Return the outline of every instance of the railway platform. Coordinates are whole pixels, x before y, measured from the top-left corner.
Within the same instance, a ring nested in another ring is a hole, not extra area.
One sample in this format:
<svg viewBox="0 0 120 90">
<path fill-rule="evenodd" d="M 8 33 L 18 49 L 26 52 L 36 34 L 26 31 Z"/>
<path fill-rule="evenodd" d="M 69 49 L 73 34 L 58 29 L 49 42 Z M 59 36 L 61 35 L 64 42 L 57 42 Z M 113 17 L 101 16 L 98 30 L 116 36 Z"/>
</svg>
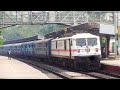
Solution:
<svg viewBox="0 0 120 90">
<path fill-rule="evenodd" d="M 2 56 L 0 56 L 0 79 L 49 79 L 49 77 L 43 73 L 43 72 L 36 69 L 31 66 L 30 66 L 27 64 L 23 62 L 21 62 L 18 60 L 11 58 L 11 60 L 8 59 L 8 57 Z"/>
<path fill-rule="evenodd" d="M 110 54 L 109 56 L 110 57 L 106 59 L 102 59 L 100 62 L 102 66 L 102 68 L 103 68 L 105 72 L 109 72 L 113 74 L 118 75 L 120 76 L 120 56 L 118 54 L 115 59 L 115 55 L 114 54 Z"/>
</svg>

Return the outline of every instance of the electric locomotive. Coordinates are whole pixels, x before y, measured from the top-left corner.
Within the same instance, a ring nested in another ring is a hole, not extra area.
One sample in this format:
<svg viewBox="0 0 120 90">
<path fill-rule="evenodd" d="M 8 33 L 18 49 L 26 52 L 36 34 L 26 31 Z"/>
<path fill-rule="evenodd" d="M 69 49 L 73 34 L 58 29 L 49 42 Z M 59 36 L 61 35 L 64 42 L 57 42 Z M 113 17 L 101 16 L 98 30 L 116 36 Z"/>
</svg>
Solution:
<svg viewBox="0 0 120 90">
<path fill-rule="evenodd" d="M 52 57 L 55 57 L 58 62 L 59 62 L 63 61 L 62 62 L 65 66 L 74 67 L 76 69 L 81 69 L 94 70 L 100 68 L 100 59 L 101 55 L 100 42 L 99 36 L 93 35 L 89 33 L 80 33 L 82 34 L 77 34 L 70 37 L 65 37 L 61 38 L 53 39 L 51 43 L 51 53 Z"/>
</svg>

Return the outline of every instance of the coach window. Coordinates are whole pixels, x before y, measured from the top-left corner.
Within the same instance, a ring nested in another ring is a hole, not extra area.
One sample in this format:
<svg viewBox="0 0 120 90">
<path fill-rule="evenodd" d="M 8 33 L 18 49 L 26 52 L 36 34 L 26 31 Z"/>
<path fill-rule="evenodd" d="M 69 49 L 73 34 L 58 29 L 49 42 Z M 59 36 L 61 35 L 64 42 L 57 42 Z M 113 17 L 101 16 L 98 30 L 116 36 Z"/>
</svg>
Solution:
<svg viewBox="0 0 120 90">
<path fill-rule="evenodd" d="M 66 51 L 66 40 L 64 40 L 64 48 Z"/>
</svg>

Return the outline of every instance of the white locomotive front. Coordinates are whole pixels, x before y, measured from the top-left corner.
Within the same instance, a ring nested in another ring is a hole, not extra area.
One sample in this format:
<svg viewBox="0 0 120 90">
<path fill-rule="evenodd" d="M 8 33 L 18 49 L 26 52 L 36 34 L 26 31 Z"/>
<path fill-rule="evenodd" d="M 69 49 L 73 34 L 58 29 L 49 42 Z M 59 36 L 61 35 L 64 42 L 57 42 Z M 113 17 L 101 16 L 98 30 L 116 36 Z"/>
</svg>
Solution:
<svg viewBox="0 0 120 90">
<path fill-rule="evenodd" d="M 70 37 L 59 38 L 52 40 L 52 44 L 51 47 L 52 45 L 51 51 L 52 49 L 52 53 L 51 53 L 53 57 L 59 57 L 58 59 L 60 58 L 64 61 L 66 62 L 66 59 L 71 61 L 73 61 L 74 65 L 74 67 L 79 68 L 88 68 L 86 69 L 98 68 L 100 65 L 100 59 L 101 55 L 100 42 L 99 36 L 93 35 L 89 33 L 80 33 L 82 34 L 77 34 Z"/>
</svg>

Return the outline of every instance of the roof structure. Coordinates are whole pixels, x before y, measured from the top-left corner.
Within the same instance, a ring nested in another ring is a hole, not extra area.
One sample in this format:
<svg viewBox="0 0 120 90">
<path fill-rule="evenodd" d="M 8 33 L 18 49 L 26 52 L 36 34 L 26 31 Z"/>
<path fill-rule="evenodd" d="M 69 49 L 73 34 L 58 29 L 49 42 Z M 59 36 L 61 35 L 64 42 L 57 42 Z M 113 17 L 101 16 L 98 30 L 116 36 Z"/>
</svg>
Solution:
<svg viewBox="0 0 120 90">
<path fill-rule="evenodd" d="M 95 23 L 85 23 L 80 25 L 79 25 L 66 28 L 60 31 L 50 33 L 45 35 L 45 38 L 50 38 L 63 37 L 67 37 L 75 34 L 76 33 L 90 33 L 95 35 L 99 35 L 99 26 L 100 28 L 99 24 Z"/>
<path fill-rule="evenodd" d="M 72 26 L 82 24 L 88 22 L 98 22 L 112 24 L 114 20 L 113 21 L 114 17 L 114 12 L 116 11 L 0 11 L 0 29 L 3 28 L 9 27 L 17 25 L 36 25 L 53 24 L 59 24 L 70 25 Z"/>
</svg>

